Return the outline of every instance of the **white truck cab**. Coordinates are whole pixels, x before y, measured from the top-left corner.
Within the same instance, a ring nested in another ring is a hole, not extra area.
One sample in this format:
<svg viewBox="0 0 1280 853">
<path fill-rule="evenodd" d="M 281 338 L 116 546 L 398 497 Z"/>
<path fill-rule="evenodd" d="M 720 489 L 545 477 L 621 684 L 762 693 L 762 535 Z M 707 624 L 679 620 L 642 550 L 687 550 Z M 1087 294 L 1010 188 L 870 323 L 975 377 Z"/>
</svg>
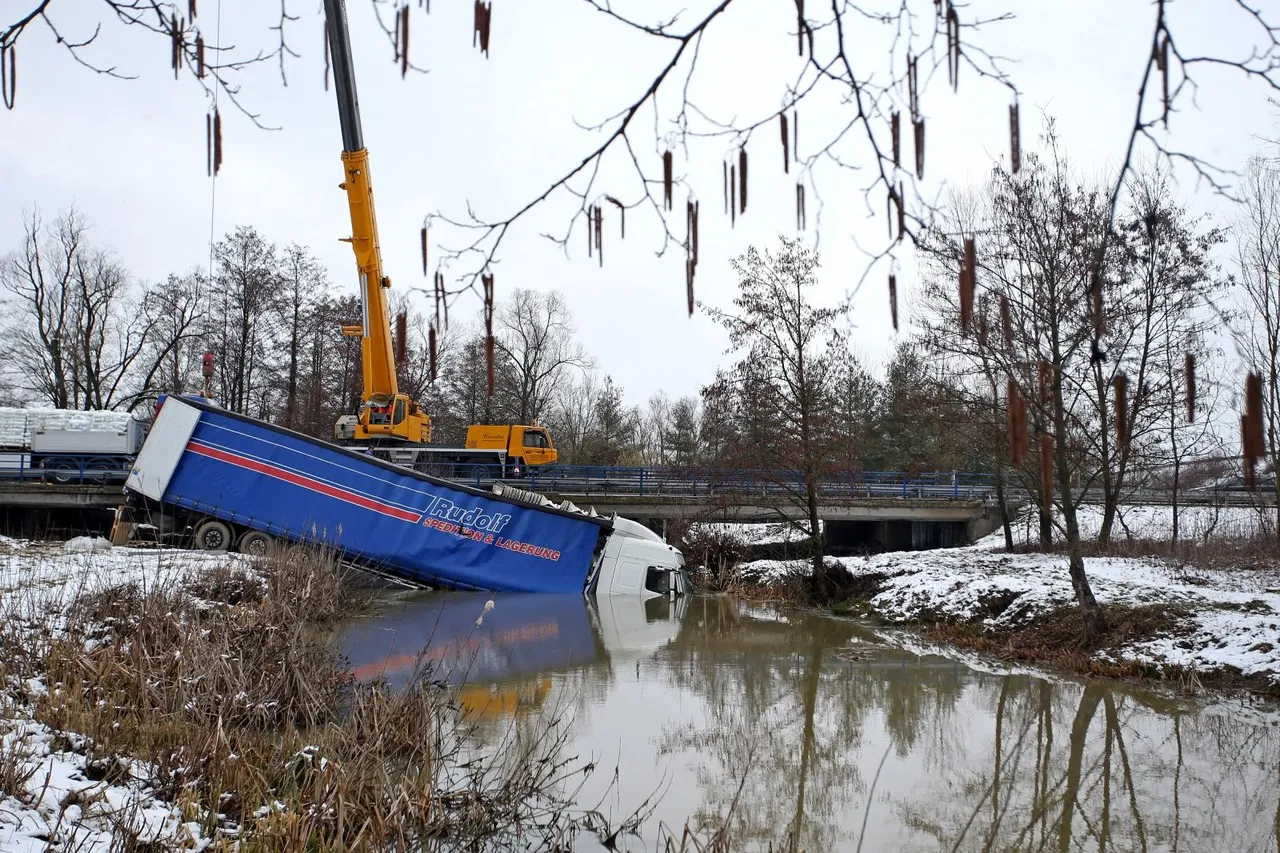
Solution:
<svg viewBox="0 0 1280 853">
<path fill-rule="evenodd" d="M 614 515 L 612 532 L 600 556 L 596 570 L 597 577 L 595 589 L 597 595 L 636 595 L 643 598 L 683 596 L 689 592 L 689 585 L 683 556 L 679 550 L 665 542 L 660 536 L 640 523 Z"/>
</svg>

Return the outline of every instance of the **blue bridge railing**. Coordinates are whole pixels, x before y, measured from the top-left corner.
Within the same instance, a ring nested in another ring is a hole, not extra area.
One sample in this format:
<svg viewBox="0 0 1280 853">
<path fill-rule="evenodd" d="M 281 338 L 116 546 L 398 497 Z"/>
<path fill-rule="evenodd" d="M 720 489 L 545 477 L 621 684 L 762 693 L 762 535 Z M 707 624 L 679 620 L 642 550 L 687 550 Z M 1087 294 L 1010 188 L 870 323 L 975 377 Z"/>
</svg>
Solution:
<svg viewBox="0 0 1280 853">
<path fill-rule="evenodd" d="M 122 455 L 43 453 L 15 452 L 0 452 L 0 482 L 34 482 L 64 485 L 103 485 L 124 482 L 132 468 L 133 456 Z"/>
<path fill-rule="evenodd" d="M 706 498 L 778 497 L 805 492 L 805 480 L 800 472 L 774 472 L 711 468 L 559 466 L 523 470 L 521 477 L 513 477 L 499 466 L 469 466 L 454 480 L 485 489 L 498 480 L 535 491 L 572 496 L 621 496 Z M 819 496 L 826 499 L 876 498 L 918 500 L 982 500 L 995 492 L 995 474 L 968 472 L 905 472 L 857 471 L 823 477 L 816 485 Z"/>
</svg>

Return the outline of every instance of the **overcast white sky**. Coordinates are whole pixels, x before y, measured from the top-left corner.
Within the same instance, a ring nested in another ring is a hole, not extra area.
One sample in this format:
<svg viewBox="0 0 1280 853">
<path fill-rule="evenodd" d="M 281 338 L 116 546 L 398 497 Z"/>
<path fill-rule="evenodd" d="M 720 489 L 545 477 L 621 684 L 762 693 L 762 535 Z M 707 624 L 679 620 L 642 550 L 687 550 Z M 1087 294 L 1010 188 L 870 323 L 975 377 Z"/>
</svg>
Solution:
<svg viewBox="0 0 1280 853">
<path fill-rule="evenodd" d="M 534 196 L 597 144 L 597 137 L 574 125 L 597 121 L 637 98 L 671 48 L 627 30 L 575 0 L 494 0 L 491 58 L 471 48 L 471 2 L 435 0 L 429 17 L 413 5 L 411 53 L 431 73 L 402 80 L 367 0 L 347 0 L 366 142 L 370 150 L 384 262 L 396 288 L 423 285 L 417 238 L 424 214 L 435 211 L 462 217 L 468 202 L 483 217 L 501 218 Z M 100 77 L 72 62 L 38 25 L 21 42 L 17 109 L 0 115 L 0 251 L 20 245 L 23 212 L 37 203 L 48 216 L 74 203 L 138 278 L 151 280 L 207 262 L 211 212 L 204 143 L 205 98 L 191 79 L 173 80 L 165 40 L 105 22 L 101 44 L 85 56 L 141 77 L 129 82 Z M 495 270 L 499 297 L 514 287 L 562 290 L 574 312 L 583 345 L 636 403 L 660 388 L 672 395 L 695 394 L 723 360 L 724 336 L 701 314 L 686 318 L 682 250 L 655 259 L 660 237 L 651 213 L 629 215 L 626 242 L 618 241 L 616 213 L 606 208 L 604 268 L 587 259 L 581 221 L 568 258 L 541 233 L 563 233 L 574 199 L 562 196 L 511 230 Z M 339 156 L 341 142 L 334 98 L 322 85 L 322 20 L 319 0 L 293 0 L 289 40 L 302 59 L 290 61 L 286 89 L 274 64 L 241 74 L 242 100 L 280 131 L 261 131 L 223 102 L 225 157 L 212 225 L 219 236 L 239 224 L 252 224 L 278 245 L 296 241 L 313 247 L 338 287 L 355 290 L 353 254 L 338 238 L 349 232 Z M 962 13 L 966 19 L 1012 9 L 1019 17 L 984 30 L 983 45 L 1016 61 L 1007 66 L 1021 93 L 1024 149 L 1036 146 L 1042 108 L 1056 116 L 1067 153 L 1088 173 L 1108 178 L 1123 151 L 1152 24 L 1152 5 L 1141 0 L 977 0 Z M 727 306 L 736 288 L 727 259 L 795 231 L 794 172 L 783 175 L 777 128 L 771 125 L 750 141 L 749 208 L 733 230 L 722 213 L 720 163 L 731 143 L 714 139 L 677 156 L 676 169 L 703 199 L 697 296 Z M 755 118 L 777 108 L 799 67 L 789 0 L 740 0 L 709 32 L 691 93 L 720 118 Z M 924 194 L 981 181 L 997 158 L 1007 158 L 1007 90 L 966 72 L 957 95 L 940 79 L 922 99 L 928 123 Z M 1174 117 L 1175 145 L 1237 170 L 1273 131 L 1275 116 L 1262 88 L 1239 77 L 1205 74 L 1198 109 Z M 876 193 L 870 220 L 860 189 L 869 178 L 823 166 L 815 174 L 825 204 L 821 224 L 823 296 L 837 300 L 855 286 L 867 263 L 854 241 L 877 247 L 885 232 L 882 193 Z M 1186 0 L 1173 4 L 1173 23 L 1185 50 L 1247 54 L 1253 36 L 1232 0 Z M 894 342 L 882 271 L 855 296 L 856 348 L 873 360 Z M 221 0 L 222 43 L 270 47 L 276 4 L 255 0 Z M 56 0 L 50 11 L 69 37 L 83 37 L 100 17 L 98 0 Z M 804 155 L 848 112 L 829 101 L 801 111 L 800 147 Z M 619 153 L 602 171 L 598 189 L 632 201 L 639 190 Z M 655 178 L 661 174 L 651 110 L 635 136 L 637 153 Z M 1185 177 L 1179 189 L 1196 208 L 1223 216 L 1229 206 Z M 885 64 L 876 26 L 863 21 L 867 63 Z M 212 42 L 219 0 L 199 0 L 199 22 Z M 910 324 L 910 263 L 901 274 L 901 313 Z M 2 0 L 0 22 L 33 5 L 31 0 Z M 614 6 L 639 10 L 673 3 L 635 0 Z M 677 191 L 676 233 L 683 233 L 683 195 Z M 817 237 L 813 198 L 806 237 Z M 469 296 L 454 317 L 479 309 Z M 710 3 L 687 0 L 694 13 Z M 930 0 L 912 0 L 926 14 Z"/>
</svg>

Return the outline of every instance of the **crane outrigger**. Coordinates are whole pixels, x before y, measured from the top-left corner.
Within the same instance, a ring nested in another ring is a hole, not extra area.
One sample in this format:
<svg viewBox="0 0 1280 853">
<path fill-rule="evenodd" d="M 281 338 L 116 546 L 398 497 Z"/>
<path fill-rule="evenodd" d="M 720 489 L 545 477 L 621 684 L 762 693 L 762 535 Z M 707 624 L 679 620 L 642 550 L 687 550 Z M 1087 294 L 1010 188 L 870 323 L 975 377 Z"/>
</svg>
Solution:
<svg viewBox="0 0 1280 853">
<path fill-rule="evenodd" d="M 361 338 L 363 383 L 362 404 L 352 436 L 358 443 L 426 443 L 431 441 L 431 420 L 416 401 L 399 392 L 386 292 L 392 281 L 383 271 L 369 168 L 369 154 L 364 145 L 344 0 L 324 0 L 327 32 L 343 142 L 342 160 L 346 179 L 339 186 L 346 191 L 351 219 L 351 237 L 342 239 L 352 245 L 357 264 L 362 307 L 362 325 L 343 326 L 343 335 Z"/>
</svg>

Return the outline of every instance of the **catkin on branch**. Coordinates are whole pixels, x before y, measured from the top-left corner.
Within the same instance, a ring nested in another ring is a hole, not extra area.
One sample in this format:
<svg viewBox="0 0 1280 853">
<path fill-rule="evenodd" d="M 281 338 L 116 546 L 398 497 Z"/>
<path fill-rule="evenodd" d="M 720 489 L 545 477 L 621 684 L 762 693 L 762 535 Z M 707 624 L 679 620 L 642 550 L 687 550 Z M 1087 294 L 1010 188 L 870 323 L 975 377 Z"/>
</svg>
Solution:
<svg viewBox="0 0 1280 853">
<path fill-rule="evenodd" d="M 1245 401 L 1245 412 L 1241 420 L 1243 460 L 1246 486 L 1252 491 L 1258 486 L 1256 466 L 1265 453 L 1264 426 L 1262 407 L 1262 379 L 1260 374 L 1251 372 L 1246 376 Z"/>
<path fill-rule="evenodd" d="M 724 200 L 725 213 L 729 215 L 730 209 L 729 174 L 729 166 L 727 161 L 722 161 Z"/>
<path fill-rule="evenodd" d="M 1040 449 L 1042 508 L 1045 513 L 1051 512 L 1053 502 L 1052 469 L 1052 438 L 1046 434 L 1040 437 Z"/>
<path fill-rule="evenodd" d="M 916 170 L 918 179 L 923 179 L 925 147 L 925 121 L 922 117 L 914 122 L 914 131 Z"/>
<path fill-rule="evenodd" d="M 599 266 L 603 266 L 603 256 L 602 235 L 603 231 L 602 214 L 602 208 L 598 205 L 594 206 L 595 226 L 595 236 L 597 253 Z"/>
<path fill-rule="evenodd" d="M 625 239 L 625 215 L 626 207 L 619 199 L 606 195 L 605 199 L 619 209 L 621 227 L 620 232 L 620 239 Z"/>
<path fill-rule="evenodd" d="M 900 242 L 904 239 L 906 233 L 905 206 L 905 197 L 902 185 L 899 182 L 897 193 L 897 208 L 898 230 L 897 241 Z"/>
<path fill-rule="evenodd" d="M 805 194 L 805 189 L 802 181 L 797 181 L 796 190 L 797 231 L 804 231 L 807 221 L 806 215 Z"/>
<path fill-rule="evenodd" d="M 900 114 L 895 110 L 891 115 L 891 133 L 892 157 L 895 168 L 900 168 Z"/>
<path fill-rule="evenodd" d="M 978 342 L 980 350 L 986 350 L 988 346 L 989 334 L 989 324 L 987 298 L 984 294 L 979 300 L 978 305 Z"/>
<path fill-rule="evenodd" d="M 437 330 L 433 323 L 429 328 L 428 340 L 429 348 L 430 381 L 433 383 L 437 380 Z"/>
<path fill-rule="evenodd" d="M 798 135 L 798 110 L 793 110 L 792 119 L 792 154 L 797 164 L 800 160 L 799 156 Z"/>
<path fill-rule="evenodd" d="M 421 252 L 423 273 L 425 277 L 428 273 L 428 230 L 425 226 L 421 228 Z"/>
<path fill-rule="evenodd" d="M 1020 151 L 1020 131 L 1019 110 L 1017 102 L 1009 106 L 1010 126 L 1011 160 L 1011 172 L 1016 175 L 1020 169 L 1021 158 Z"/>
<path fill-rule="evenodd" d="M 670 150 L 666 150 L 663 155 L 663 170 L 664 204 L 668 210 L 673 209 L 673 155 Z"/>
<path fill-rule="evenodd" d="M 740 209 L 739 213 L 745 213 L 747 205 L 747 155 L 744 145 L 739 151 L 739 172 L 738 176 L 740 185 L 739 196 Z"/>
<path fill-rule="evenodd" d="M 172 67 L 174 72 L 175 80 L 178 79 L 182 63 L 184 43 L 183 28 L 183 24 L 174 12 L 171 18 Z"/>
<path fill-rule="evenodd" d="M 213 120 L 213 175 L 216 176 L 219 172 L 223 158 L 222 154 L 223 150 L 221 128 L 221 120 L 219 111 L 215 108 Z"/>
<path fill-rule="evenodd" d="M 1094 253 L 1094 259 L 1091 270 L 1091 297 L 1093 329 L 1095 342 L 1105 334 L 1104 308 L 1103 301 L 1103 277 L 1102 273 L 1103 251 L 1100 246 Z"/>
<path fill-rule="evenodd" d="M 898 331 L 898 315 L 897 296 L 896 277 L 891 273 L 888 278 L 888 285 L 891 315 L 892 325 L 895 332 Z"/>
<path fill-rule="evenodd" d="M 189 0 L 188 5 L 188 18 L 194 22 L 197 15 L 197 0 Z"/>
<path fill-rule="evenodd" d="M 730 164 L 729 171 L 730 207 L 731 227 L 736 222 L 737 208 L 737 173 L 736 166 Z"/>
<path fill-rule="evenodd" d="M 917 59 L 914 55 L 908 58 L 907 74 L 908 78 L 908 90 L 909 110 L 912 117 L 916 117 L 919 113 L 918 80 L 918 72 Z"/>
<path fill-rule="evenodd" d="M 406 76 L 409 65 L 409 7 L 406 6 L 401 9 L 400 14 L 401 22 L 399 26 L 400 38 L 399 49 L 402 79 Z"/>
<path fill-rule="evenodd" d="M 11 44 L 0 48 L 0 98 L 4 103 L 7 109 L 13 110 L 16 100 L 16 45 Z"/>
<path fill-rule="evenodd" d="M 1187 418 L 1189 423 L 1194 422 L 1196 399 L 1196 388 L 1195 355 L 1188 353 L 1185 357 L 1184 369 Z"/>
<path fill-rule="evenodd" d="M 205 63 L 205 44 L 202 36 L 198 35 L 196 41 L 195 50 L 196 48 L 197 72 L 198 78 L 202 79 L 206 76 Z"/>
<path fill-rule="evenodd" d="M 948 63 L 949 76 L 954 92 L 958 87 L 958 78 L 961 52 L 960 41 L 960 26 L 958 13 L 953 5 L 948 1 L 947 9 Z"/>
<path fill-rule="evenodd" d="M 804 15 L 804 0 L 796 0 L 797 16 L 798 55 L 803 57 L 804 53 L 804 34 L 806 27 Z"/>
<path fill-rule="evenodd" d="M 491 14 L 492 3 L 486 3 L 481 0 L 475 0 L 473 46 L 478 42 L 480 50 L 488 57 L 489 51 Z"/>
<path fill-rule="evenodd" d="M 779 115 L 784 168 L 784 173 L 789 173 L 790 155 L 789 147 L 790 139 L 788 128 L 788 120 L 784 111 Z"/>
<path fill-rule="evenodd" d="M 493 324 L 494 302 L 494 274 L 482 274 L 481 278 L 484 294 L 484 318 L 486 333 L 486 354 L 488 389 L 488 397 L 494 397 L 494 345 Z"/>
<path fill-rule="evenodd" d="M 1115 410 L 1114 414 L 1116 429 L 1116 437 L 1118 446 L 1123 448 L 1127 446 L 1129 442 L 1128 415 L 1127 388 L 1127 375 L 1120 373 L 1114 377 L 1113 382 L 1115 391 L 1114 406 Z"/>
<path fill-rule="evenodd" d="M 1005 344 L 1007 350 L 1012 351 L 1013 345 L 1013 330 L 1010 304 L 1006 295 L 1001 294 L 1000 299 L 1000 308 L 1002 331 Z"/>
<path fill-rule="evenodd" d="M 213 141 L 212 118 L 210 114 L 206 113 L 206 144 L 207 176 L 212 177 L 213 171 Z"/>
<path fill-rule="evenodd" d="M 406 360 L 407 348 L 407 318 L 405 312 L 401 312 L 397 315 L 396 322 L 395 353 L 395 361 L 397 368 L 402 368 Z"/>
<path fill-rule="evenodd" d="M 961 333 L 967 336 L 971 323 L 973 303 L 976 287 L 976 250 L 974 238 L 965 238 L 963 260 L 959 279 L 960 295 Z"/>
<path fill-rule="evenodd" d="M 1023 457 L 1023 451 L 1026 435 L 1025 422 L 1019 389 L 1013 378 L 1009 377 L 1006 382 L 1006 409 L 1011 460 L 1012 465 L 1016 468 L 1021 468 Z"/>
</svg>

